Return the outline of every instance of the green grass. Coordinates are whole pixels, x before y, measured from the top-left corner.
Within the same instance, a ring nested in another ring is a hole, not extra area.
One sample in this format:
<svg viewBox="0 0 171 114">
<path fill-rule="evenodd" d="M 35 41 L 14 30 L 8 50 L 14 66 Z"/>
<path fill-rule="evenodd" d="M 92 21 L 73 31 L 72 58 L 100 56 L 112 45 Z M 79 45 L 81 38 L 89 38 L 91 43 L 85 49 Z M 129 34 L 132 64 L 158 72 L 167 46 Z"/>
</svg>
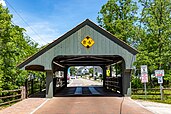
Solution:
<svg viewBox="0 0 171 114">
<path fill-rule="evenodd" d="M 0 110 L 4 109 L 11 106 L 16 103 L 18 102 L 12 102 L 14 103 L 7 104 L 0 106 Z"/>
<path fill-rule="evenodd" d="M 171 90 L 164 90 L 164 95 L 163 100 L 161 100 L 160 91 L 153 91 L 155 90 L 151 91 L 147 91 L 147 96 L 145 96 L 143 91 L 141 90 L 137 91 L 137 92 L 132 94 L 131 97 L 133 99 L 145 100 L 149 101 L 156 102 L 164 103 L 171 104 Z"/>
</svg>

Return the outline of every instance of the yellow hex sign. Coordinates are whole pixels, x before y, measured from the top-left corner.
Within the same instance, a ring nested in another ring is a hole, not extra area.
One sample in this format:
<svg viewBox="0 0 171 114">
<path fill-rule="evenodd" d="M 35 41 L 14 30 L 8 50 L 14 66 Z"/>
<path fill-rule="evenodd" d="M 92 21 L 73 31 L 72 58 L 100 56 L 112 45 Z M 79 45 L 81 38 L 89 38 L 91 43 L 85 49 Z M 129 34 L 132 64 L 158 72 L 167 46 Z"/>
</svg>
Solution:
<svg viewBox="0 0 171 114">
<path fill-rule="evenodd" d="M 106 70 L 106 75 L 109 76 L 110 76 L 110 70 Z"/>
<path fill-rule="evenodd" d="M 81 43 L 84 47 L 88 48 L 92 47 L 95 42 L 94 41 L 91 37 L 88 36 L 84 38 Z"/>
</svg>

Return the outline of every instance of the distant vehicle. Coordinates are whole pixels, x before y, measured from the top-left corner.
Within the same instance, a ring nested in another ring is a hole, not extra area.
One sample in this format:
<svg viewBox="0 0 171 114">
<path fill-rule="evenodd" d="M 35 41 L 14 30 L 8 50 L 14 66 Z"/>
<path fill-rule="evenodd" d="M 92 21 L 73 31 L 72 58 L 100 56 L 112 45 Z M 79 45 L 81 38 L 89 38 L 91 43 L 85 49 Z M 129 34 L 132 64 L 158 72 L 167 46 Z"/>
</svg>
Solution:
<svg viewBox="0 0 171 114">
<path fill-rule="evenodd" d="M 70 76 L 70 79 L 76 79 L 76 76 Z"/>
</svg>

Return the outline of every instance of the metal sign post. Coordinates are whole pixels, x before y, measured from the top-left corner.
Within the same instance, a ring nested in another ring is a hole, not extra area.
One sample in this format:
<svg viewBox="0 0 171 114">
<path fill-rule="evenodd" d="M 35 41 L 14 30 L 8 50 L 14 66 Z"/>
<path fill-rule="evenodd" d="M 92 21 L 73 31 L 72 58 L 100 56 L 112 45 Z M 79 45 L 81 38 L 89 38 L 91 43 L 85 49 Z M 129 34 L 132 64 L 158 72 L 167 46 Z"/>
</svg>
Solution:
<svg viewBox="0 0 171 114">
<path fill-rule="evenodd" d="M 162 84 L 163 82 L 164 70 L 155 70 L 155 75 L 158 79 L 158 83 L 160 84 L 160 90 L 161 96 L 161 100 L 163 100 L 163 88 Z"/>
<path fill-rule="evenodd" d="M 148 76 L 147 65 L 141 65 L 141 82 L 144 83 L 144 87 L 145 95 L 145 100 L 147 97 L 147 89 L 146 84 L 148 81 Z"/>
</svg>

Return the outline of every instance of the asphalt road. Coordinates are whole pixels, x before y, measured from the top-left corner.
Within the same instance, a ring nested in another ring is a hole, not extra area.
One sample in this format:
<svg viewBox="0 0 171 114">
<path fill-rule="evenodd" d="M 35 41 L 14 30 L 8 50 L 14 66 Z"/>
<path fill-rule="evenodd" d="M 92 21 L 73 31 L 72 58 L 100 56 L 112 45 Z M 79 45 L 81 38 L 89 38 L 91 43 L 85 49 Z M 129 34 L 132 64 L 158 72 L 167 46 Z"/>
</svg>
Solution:
<svg viewBox="0 0 171 114">
<path fill-rule="evenodd" d="M 84 78 L 81 78 L 77 79 L 71 79 L 69 85 L 68 83 L 67 87 L 77 87 L 82 86 L 80 87 L 91 86 L 101 86 L 102 88 L 102 82 L 95 81 L 91 80 L 83 79 Z"/>
<path fill-rule="evenodd" d="M 65 92 L 67 95 L 67 91 L 72 91 L 74 92 L 69 92 L 71 96 L 63 97 L 65 96 L 60 96 L 54 97 L 46 102 L 46 103 L 37 110 L 36 110 L 34 114 L 152 114 L 151 112 L 143 108 L 139 105 L 138 105 L 133 101 L 129 98 L 125 97 L 107 96 L 97 96 L 98 93 L 98 95 L 105 94 L 97 89 L 96 87 L 101 85 L 101 83 L 92 81 L 91 80 L 81 79 L 73 79 L 69 85 L 68 86 L 69 89 L 64 90 L 64 94 Z M 86 96 L 82 96 L 82 94 L 85 94 L 86 92 Z M 88 97 L 87 95 L 88 93 Z"/>
</svg>

